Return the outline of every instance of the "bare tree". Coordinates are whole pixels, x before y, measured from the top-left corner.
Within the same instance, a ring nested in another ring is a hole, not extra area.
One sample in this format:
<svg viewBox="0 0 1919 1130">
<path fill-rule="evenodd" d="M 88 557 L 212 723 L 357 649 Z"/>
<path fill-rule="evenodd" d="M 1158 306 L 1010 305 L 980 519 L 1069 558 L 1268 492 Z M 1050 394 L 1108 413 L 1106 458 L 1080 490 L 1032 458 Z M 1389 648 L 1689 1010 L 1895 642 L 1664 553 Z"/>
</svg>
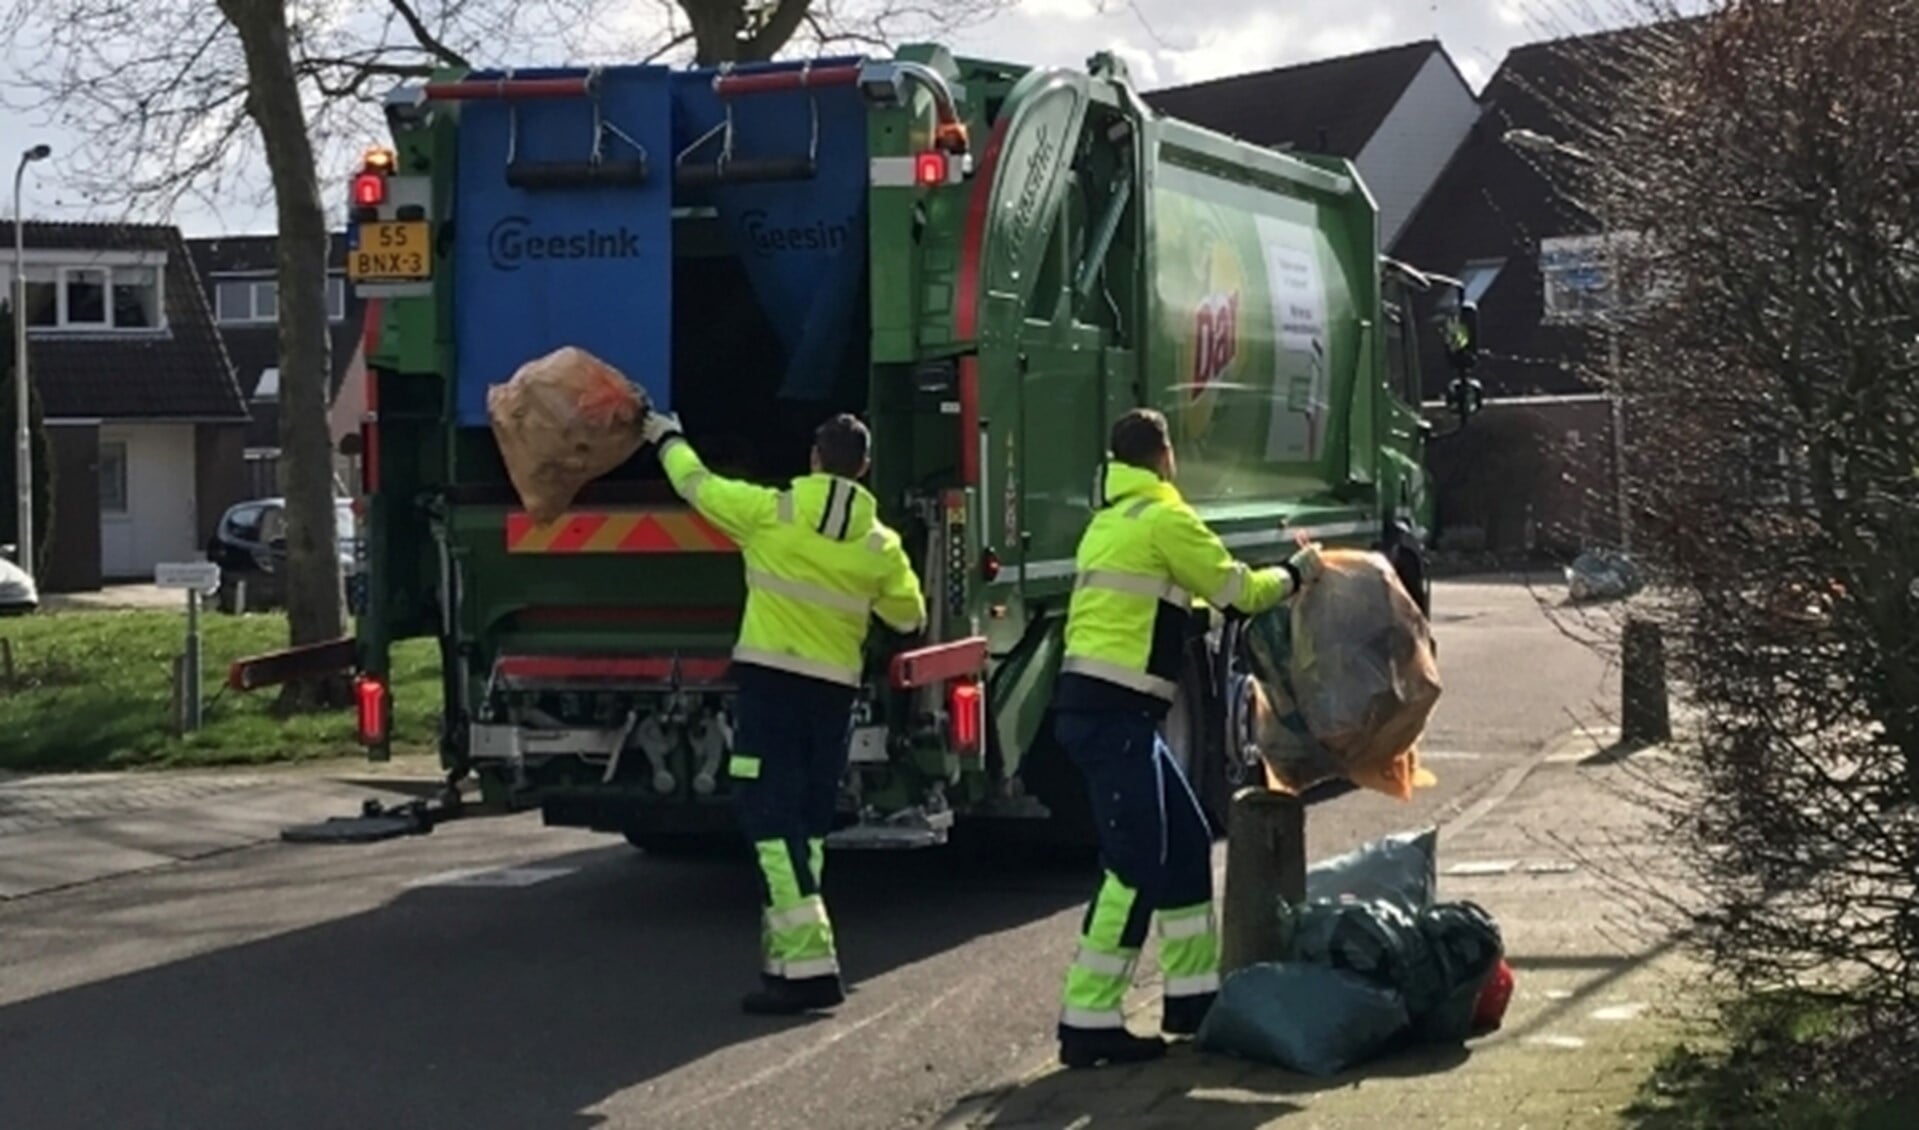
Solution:
<svg viewBox="0 0 1919 1130">
<path fill-rule="evenodd" d="M 188 197 L 213 206 L 263 182 L 257 170 L 264 162 L 279 229 L 277 270 L 280 307 L 281 462 L 288 505 L 287 601 L 292 645 L 322 642 L 345 632 L 326 416 L 330 365 L 325 296 L 329 209 L 321 169 L 346 169 L 346 156 L 381 128 L 371 109 L 394 80 L 425 77 L 438 68 L 672 58 L 690 52 L 703 64 L 769 59 L 787 47 L 879 46 L 902 35 L 929 34 L 990 15 L 1012 0 L 767 0 L 216 0 L 217 16 L 198 0 L 22 0 L 1 20 L 35 106 L 85 140 L 63 163 L 70 184 L 92 199 L 124 206 L 131 212 L 165 213 Z M 290 707 L 327 702 L 338 688 L 289 686 Z"/>
<path fill-rule="evenodd" d="M 1616 388 L 1628 408 L 1636 545 L 1650 566 L 1683 692 L 1698 722 L 1681 739 L 1683 782 L 1671 810 L 1691 847 L 1705 901 L 1688 909 L 1694 940 L 1739 988 L 1811 988 L 1845 1005 L 1844 1068 L 1864 1094 L 1875 1070 L 1896 1071 L 1919 1049 L 1919 208 L 1919 0 L 1822 0 L 1814 5 L 1722 0 L 1706 15 L 1568 47 L 1582 77 L 1560 102 L 1603 112 L 1569 116 L 1564 133 L 1582 160 L 1559 172 L 1567 193 L 1612 237 L 1611 323 L 1622 345 Z M 1670 6 L 1642 0 L 1646 15 L 1671 16 Z"/>
</svg>

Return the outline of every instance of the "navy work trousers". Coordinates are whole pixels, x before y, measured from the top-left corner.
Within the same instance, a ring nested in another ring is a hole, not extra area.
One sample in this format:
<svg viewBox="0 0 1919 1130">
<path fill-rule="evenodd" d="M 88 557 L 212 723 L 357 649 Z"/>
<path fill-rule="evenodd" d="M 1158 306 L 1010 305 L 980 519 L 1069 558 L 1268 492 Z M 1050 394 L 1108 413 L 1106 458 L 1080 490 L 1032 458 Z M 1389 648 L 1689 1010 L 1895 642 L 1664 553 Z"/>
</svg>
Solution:
<svg viewBox="0 0 1919 1130">
<path fill-rule="evenodd" d="M 799 981 L 838 976 L 836 949 L 823 898 L 824 838 L 832 829 L 840 780 L 847 763 L 852 719 L 853 689 L 797 675 L 741 664 L 734 667 L 739 687 L 734 748 L 728 767 L 741 828 L 753 845 L 758 860 L 764 919 L 764 973 L 769 979 Z"/>
</svg>

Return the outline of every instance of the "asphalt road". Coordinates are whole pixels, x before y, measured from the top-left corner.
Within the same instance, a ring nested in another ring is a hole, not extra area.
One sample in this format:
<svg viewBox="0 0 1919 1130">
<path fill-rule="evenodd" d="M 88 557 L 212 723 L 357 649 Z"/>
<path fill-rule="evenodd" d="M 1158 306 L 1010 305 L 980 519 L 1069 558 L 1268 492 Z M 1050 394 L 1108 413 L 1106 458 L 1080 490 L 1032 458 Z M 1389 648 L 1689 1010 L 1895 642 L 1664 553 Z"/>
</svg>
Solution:
<svg viewBox="0 0 1919 1130">
<path fill-rule="evenodd" d="M 836 1017 L 806 1021 L 750 1019 L 735 1008 L 756 967 L 757 915 L 750 875 L 730 865 L 652 861 L 602 837 L 543 828 L 529 816 L 456 822 L 428 836 L 363 847 L 263 847 L 0 906 L 0 1128 L 71 1128 L 555 1130 L 576 1127 L 887 1129 L 925 1124 L 963 1095 L 1049 1053 L 1059 982 L 1091 876 L 1038 858 L 1014 872 L 935 853 L 834 855 L 827 880 L 853 996 Z M 1523 587 L 1446 583 L 1435 596 L 1446 694 L 1427 743 L 1440 784 L 1410 805 L 1356 793 L 1315 805 L 1308 831 L 1316 856 L 1462 808 L 1499 772 L 1587 718 L 1605 686 L 1602 664 L 1547 623 Z M 454 869 L 494 873 L 491 886 L 435 885 Z"/>
</svg>

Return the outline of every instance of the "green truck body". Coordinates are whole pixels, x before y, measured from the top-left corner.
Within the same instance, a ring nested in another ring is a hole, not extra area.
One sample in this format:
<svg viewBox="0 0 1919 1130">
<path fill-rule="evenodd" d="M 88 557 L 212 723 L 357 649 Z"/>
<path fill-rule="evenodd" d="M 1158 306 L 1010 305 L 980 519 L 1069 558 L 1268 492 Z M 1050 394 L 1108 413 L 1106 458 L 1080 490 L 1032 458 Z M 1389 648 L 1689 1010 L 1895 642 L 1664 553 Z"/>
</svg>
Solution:
<svg viewBox="0 0 1919 1130">
<path fill-rule="evenodd" d="M 876 435 L 870 486 L 920 568 L 931 620 L 921 639 L 874 630 L 835 844 L 897 846 L 939 842 L 955 820 L 1084 836 L 1083 797 L 1043 726 L 1096 465 L 1112 419 L 1140 404 L 1166 411 L 1178 445 L 1181 489 L 1238 555 L 1255 565 L 1283 560 L 1301 536 L 1385 551 L 1424 602 L 1424 532 L 1431 527 L 1411 290 L 1455 288 L 1381 258 L 1376 207 L 1348 161 L 1278 154 L 1152 113 L 1107 56 L 1082 71 L 1015 68 L 921 46 L 884 61 L 841 59 L 700 73 L 646 68 L 441 76 L 389 99 L 394 148 L 355 177 L 349 274 L 368 299 L 367 592 L 356 637 L 365 741 L 383 755 L 383 676 L 397 640 L 436 637 L 444 664 L 443 760 L 451 777 L 477 776 L 486 798 L 661 848 L 727 833 L 731 690 L 726 660 L 746 593 L 738 554 L 670 493 L 649 450 L 583 490 L 564 519 L 539 527 L 519 507 L 474 397 L 544 349 L 566 344 L 570 297 L 553 275 L 517 299 L 538 350 L 474 345 L 531 256 L 548 272 L 582 262 L 581 303 L 603 302 L 624 254 L 670 293 L 671 319 L 634 308 L 629 332 L 654 351 L 608 357 L 675 411 L 715 469 L 777 482 L 803 471 L 809 429 L 833 411 L 858 412 Z M 1233 633 L 1202 608 L 1168 736 L 1215 815 L 1248 768 L 1230 733 L 1239 663 Z M 674 99 L 667 148 L 614 125 L 615 109 L 642 118 L 655 97 Z M 558 235 L 540 217 L 627 215 L 625 198 L 644 220 Z M 507 166 L 478 166 L 472 130 L 507 131 Z M 1471 308 L 1454 302 L 1455 358 L 1470 366 Z M 484 225 L 490 276 L 466 262 Z M 851 209 L 820 202 L 841 183 L 856 183 Z M 569 156 L 551 115 L 577 115 Z M 667 258 L 640 262 L 661 232 Z"/>
</svg>

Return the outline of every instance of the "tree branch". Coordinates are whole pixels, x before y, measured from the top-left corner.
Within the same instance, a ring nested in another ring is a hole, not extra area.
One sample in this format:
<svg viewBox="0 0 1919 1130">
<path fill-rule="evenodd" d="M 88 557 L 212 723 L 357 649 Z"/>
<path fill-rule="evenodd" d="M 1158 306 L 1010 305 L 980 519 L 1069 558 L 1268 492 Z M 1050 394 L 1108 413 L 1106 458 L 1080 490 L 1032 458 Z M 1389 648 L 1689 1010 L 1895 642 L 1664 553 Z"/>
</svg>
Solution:
<svg viewBox="0 0 1919 1130">
<path fill-rule="evenodd" d="M 405 23 L 417 43 L 432 55 L 448 65 L 471 70 L 472 65 L 465 57 L 442 42 L 428 28 L 408 0 L 388 0 L 389 4 Z"/>
</svg>

